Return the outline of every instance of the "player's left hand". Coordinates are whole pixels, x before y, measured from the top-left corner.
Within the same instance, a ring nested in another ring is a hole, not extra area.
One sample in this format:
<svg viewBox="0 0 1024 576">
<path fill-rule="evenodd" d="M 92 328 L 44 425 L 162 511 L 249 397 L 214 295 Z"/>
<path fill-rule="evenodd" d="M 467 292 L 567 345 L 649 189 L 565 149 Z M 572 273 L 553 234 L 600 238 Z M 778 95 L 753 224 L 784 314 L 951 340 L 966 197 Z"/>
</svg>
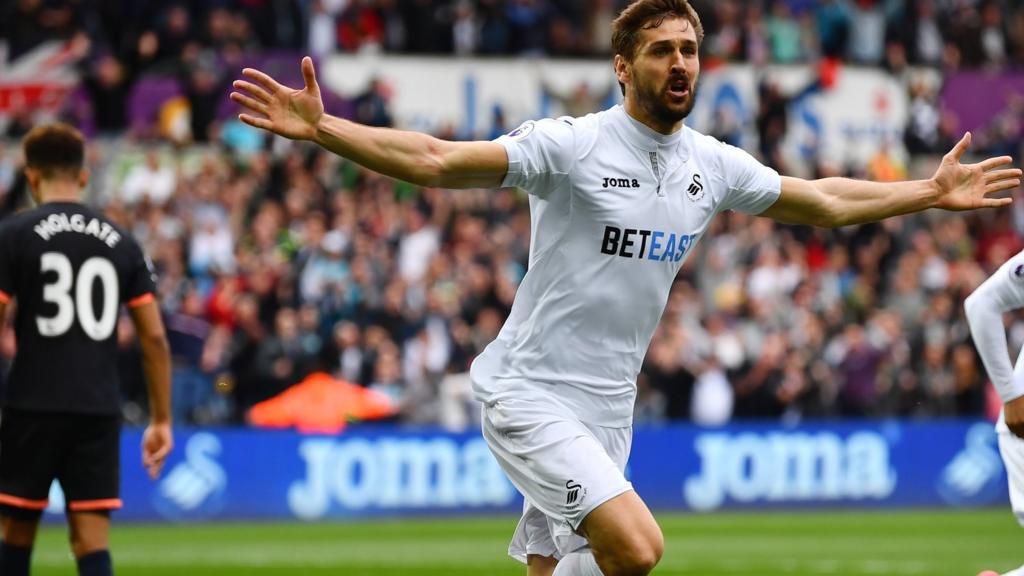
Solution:
<svg viewBox="0 0 1024 576">
<path fill-rule="evenodd" d="M 967 132 L 964 136 L 943 159 L 932 180 L 939 192 L 937 207 L 948 210 L 958 211 L 989 207 L 1007 206 L 1012 200 L 1008 198 L 990 198 L 991 195 L 1020 186 L 1022 173 L 1021 169 L 996 169 L 1009 164 L 1014 160 L 1008 156 L 990 158 L 975 164 L 962 164 L 960 160 L 971 143 L 971 133 Z"/>
<path fill-rule="evenodd" d="M 1012 433 L 1018 437 L 1024 439 L 1024 395 L 1008 402 L 1004 403 L 1004 416 L 1006 424 Z"/>
<path fill-rule="evenodd" d="M 159 476 L 165 461 L 173 446 L 173 437 L 170 423 L 151 423 L 144 432 L 142 443 L 142 461 L 150 476 L 154 480 Z"/>
</svg>

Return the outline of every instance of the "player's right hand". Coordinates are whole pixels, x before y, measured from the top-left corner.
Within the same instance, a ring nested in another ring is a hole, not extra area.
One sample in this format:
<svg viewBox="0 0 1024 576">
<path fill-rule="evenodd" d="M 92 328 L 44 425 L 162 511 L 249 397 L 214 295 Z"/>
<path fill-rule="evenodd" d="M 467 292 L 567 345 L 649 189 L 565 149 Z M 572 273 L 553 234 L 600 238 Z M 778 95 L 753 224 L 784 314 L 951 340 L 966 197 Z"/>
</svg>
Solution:
<svg viewBox="0 0 1024 576">
<path fill-rule="evenodd" d="M 239 119 L 247 124 L 293 139 L 312 140 L 316 134 L 318 124 L 325 111 L 316 77 L 312 59 L 308 56 L 302 59 L 301 68 L 305 84 L 303 90 L 296 90 L 282 85 L 266 74 L 258 70 L 246 68 L 241 73 L 252 82 L 237 80 L 233 82 L 233 87 L 236 91 L 230 94 L 230 99 L 244 107 L 251 113 L 240 114 Z"/>
<path fill-rule="evenodd" d="M 151 423 L 145 430 L 142 441 L 142 461 L 151 478 L 155 480 L 159 475 L 166 459 L 173 447 L 173 436 L 170 423 Z"/>
<path fill-rule="evenodd" d="M 1004 416 L 1006 424 L 1012 433 L 1018 437 L 1024 439 L 1024 395 L 1008 402 L 1004 403 Z"/>
</svg>

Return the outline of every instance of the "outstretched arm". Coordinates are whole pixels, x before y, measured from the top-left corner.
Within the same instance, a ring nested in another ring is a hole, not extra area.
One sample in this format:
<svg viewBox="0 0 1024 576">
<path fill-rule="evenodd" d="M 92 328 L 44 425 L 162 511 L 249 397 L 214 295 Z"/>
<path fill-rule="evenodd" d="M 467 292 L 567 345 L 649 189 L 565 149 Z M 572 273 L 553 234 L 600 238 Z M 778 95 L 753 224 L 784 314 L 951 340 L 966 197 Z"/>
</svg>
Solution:
<svg viewBox="0 0 1024 576">
<path fill-rule="evenodd" d="M 235 80 L 230 98 L 248 110 L 238 117 L 247 124 L 293 139 L 309 140 L 336 154 L 352 160 L 374 171 L 419 185 L 452 188 L 499 187 L 508 169 L 508 159 L 503 145 L 488 141 L 468 142 L 445 141 L 422 133 L 370 127 L 329 115 L 325 113 L 312 59 L 305 56 L 301 65 L 305 86 L 300 90 L 290 89 L 259 70 L 245 68 L 242 73 L 248 80 Z"/>
<path fill-rule="evenodd" d="M 841 178 L 827 178 L 813 181 L 783 176 L 779 200 L 760 215 L 788 223 L 832 227 L 876 221 L 890 217 L 935 208 L 957 211 L 1008 205 L 1012 200 L 1008 198 L 989 198 L 993 194 L 1019 186 L 1022 172 L 1018 169 L 997 169 L 1012 162 L 1009 156 L 990 158 L 977 164 L 961 165 L 960 160 L 970 143 L 972 136 L 968 132 L 943 159 L 941 164 L 932 179 L 894 183 L 882 183 Z"/>
</svg>

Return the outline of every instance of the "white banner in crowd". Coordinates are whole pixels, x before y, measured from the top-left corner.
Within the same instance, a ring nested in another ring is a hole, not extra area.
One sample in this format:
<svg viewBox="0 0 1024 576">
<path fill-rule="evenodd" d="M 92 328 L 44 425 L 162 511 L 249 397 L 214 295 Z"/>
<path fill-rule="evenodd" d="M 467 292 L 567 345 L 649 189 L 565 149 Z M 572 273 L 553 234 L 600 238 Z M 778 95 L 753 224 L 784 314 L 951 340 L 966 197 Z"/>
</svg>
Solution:
<svg viewBox="0 0 1024 576">
<path fill-rule="evenodd" d="M 339 55 L 327 60 L 321 71 L 322 82 L 344 97 L 353 98 L 366 90 L 372 78 L 379 78 L 392 92 L 391 106 L 399 127 L 436 133 L 451 126 L 460 138 L 488 138 L 494 130 L 492 117 L 495 106 L 501 106 L 506 124 L 500 133 L 510 131 L 527 119 L 564 115 L 568 110 L 559 100 L 568 100 L 580 86 L 586 86 L 593 104 L 591 111 L 619 101 L 619 91 L 609 62 L 589 60 L 493 59 L 473 59 Z"/>
<path fill-rule="evenodd" d="M 379 78 L 392 91 L 391 106 L 398 127 L 433 132 L 451 127 L 459 138 L 489 138 L 510 130 L 526 119 L 579 114 L 604 108 L 622 100 L 609 60 L 576 60 L 391 57 L 375 55 L 334 55 L 321 66 L 322 83 L 349 99 L 366 90 L 372 78 Z M 901 81 L 877 69 L 842 68 L 833 87 L 811 93 L 790 103 L 787 136 L 782 146 L 786 157 L 802 164 L 815 157 L 840 166 L 862 166 L 883 144 L 902 149 L 902 135 L 907 118 L 907 92 Z M 719 135 L 734 131 L 735 141 L 751 152 L 758 147 L 755 124 L 759 103 L 759 82 L 764 78 L 777 84 L 781 94 L 791 97 L 802 92 L 814 78 L 814 68 L 802 66 L 756 68 L 748 65 L 730 65 L 702 72 L 697 104 L 688 124 L 699 131 Z M 716 126 L 715 118 L 724 116 L 738 119 L 739 131 Z M 494 127 L 493 112 L 498 105 L 504 113 L 505 127 Z"/>
<path fill-rule="evenodd" d="M 881 70 L 865 68 L 842 68 L 830 88 L 813 88 L 817 72 L 809 66 L 775 66 L 762 69 L 746 65 L 724 67 L 703 73 L 698 91 L 698 102 L 688 124 L 698 130 L 720 136 L 729 130 L 716 126 L 716 116 L 739 118 L 743 127 L 739 142 L 746 150 L 755 150 L 758 146 L 755 124 L 759 105 L 761 84 L 774 83 L 781 95 L 789 100 L 786 136 L 782 146 L 785 158 L 806 164 L 814 158 L 841 167 L 850 165 L 862 166 L 883 146 L 903 150 L 902 137 L 908 118 L 908 90 L 901 81 Z"/>
</svg>

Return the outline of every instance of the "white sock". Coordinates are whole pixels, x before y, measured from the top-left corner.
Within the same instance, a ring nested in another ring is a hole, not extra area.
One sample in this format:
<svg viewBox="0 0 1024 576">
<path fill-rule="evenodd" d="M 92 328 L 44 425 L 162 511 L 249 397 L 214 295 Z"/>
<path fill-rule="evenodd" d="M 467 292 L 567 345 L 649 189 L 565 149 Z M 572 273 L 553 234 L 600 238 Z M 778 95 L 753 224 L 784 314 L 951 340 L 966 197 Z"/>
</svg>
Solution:
<svg viewBox="0 0 1024 576">
<path fill-rule="evenodd" d="M 588 550 L 571 553 L 562 558 L 557 564 L 552 576 L 603 576 L 603 575 L 592 553 Z"/>
<path fill-rule="evenodd" d="M 1013 570 L 1009 571 L 1002 576 L 1024 576 L 1024 566 L 1023 564 L 1020 568 Z"/>
</svg>

